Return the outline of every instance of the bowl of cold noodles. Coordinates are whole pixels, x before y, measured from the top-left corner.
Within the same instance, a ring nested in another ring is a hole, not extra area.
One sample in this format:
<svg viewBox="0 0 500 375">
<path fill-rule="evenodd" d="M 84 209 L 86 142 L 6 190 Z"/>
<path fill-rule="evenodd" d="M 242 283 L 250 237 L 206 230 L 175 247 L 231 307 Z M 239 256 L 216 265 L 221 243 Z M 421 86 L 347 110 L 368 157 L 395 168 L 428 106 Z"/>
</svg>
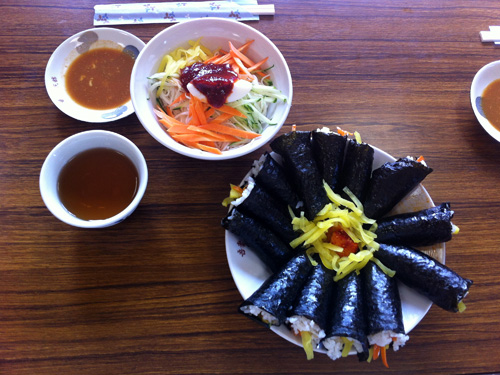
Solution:
<svg viewBox="0 0 500 375">
<path fill-rule="evenodd" d="M 270 141 L 285 122 L 290 109 L 292 98 L 292 80 L 286 61 L 276 46 L 264 35 L 250 26 L 235 21 L 213 18 L 205 18 L 179 23 L 164 30 L 150 40 L 138 56 L 132 72 L 130 87 L 132 102 L 139 120 L 152 137 L 168 148 L 183 155 L 204 160 L 219 160 L 235 158 L 252 152 Z"/>
</svg>

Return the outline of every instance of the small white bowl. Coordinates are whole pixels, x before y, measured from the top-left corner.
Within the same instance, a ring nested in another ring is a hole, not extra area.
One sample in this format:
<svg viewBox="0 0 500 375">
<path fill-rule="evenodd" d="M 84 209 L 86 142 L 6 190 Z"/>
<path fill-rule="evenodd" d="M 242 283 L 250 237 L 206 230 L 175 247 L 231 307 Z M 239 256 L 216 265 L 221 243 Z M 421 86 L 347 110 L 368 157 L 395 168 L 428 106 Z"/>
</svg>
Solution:
<svg viewBox="0 0 500 375">
<path fill-rule="evenodd" d="M 168 27 L 150 40 L 138 56 L 132 72 L 131 83 L 131 98 L 137 116 L 144 127 L 156 140 L 168 148 L 183 155 L 198 159 L 211 160 L 221 160 L 235 158 L 250 153 L 270 141 L 283 125 L 289 113 L 293 94 L 291 73 L 283 56 L 276 46 L 262 33 L 247 25 L 237 21 L 215 18 L 203 18 L 184 22 Z M 269 126 L 263 131 L 262 136 L 255 139 L 243 146 L 226 151 L 219 155 L 187 147 L 173 140 L 159 124 L 153 111 L 154 99 L 150 99 L 148 93 L 148 77 L 157 72 L 158 67 L 163 56 L 181 46 L 188 47 L 188 40 L 195 40 L 202 38 L 201 43 L 211 50 L 218 48 L 226 49 L 229 41 L 238 46 L 249 40 L 254 40 L 247 53 L 255 62 L 269 56 L 268 64 L 274 66 L 270 73 L 275 87 L 279 89 L 287 98 L 287 102 L 277 104 L 271 120 L 278 125 Z"/>
<path fill-rule="evenodd" d="M 481 68 L 476 74 L 472 82 L 470 91 L 471 103 L 474 113 L 479 122 L 489 135 L 498 141 L 500 141 L 500 131 L 492 125 L 488 119 L 485 116 L 481 106 L 482 96 L 483 92 L 488 85 L 494 81 L 500 78 L 500 61 L 494 61 Z"/>
<path fill-rule="evenodd" d="M 148 171 L 146 162 L 141 152 L 135 144 L 123 136 L 109 131 L 99 130 L 92 130 L 79 133 L 69 137 L 58 144 L 48 155 L 41 169 L 39 182 L 41 195 L 45 204 L 51 213 L 60 220 L 75 227 L 88 228 L 102 228 L 114 225 L 122 221 L 130 215 L 136 208 L 144 195 L 148 181 Z M 58 193 L 58 180 L 59 174 L 64 165 L 76 155 L 86 150 L 101 147 L 109 148 L 117 151 L 128 157 L 134 163 L 139 175 L 139 183 L 136 195 L 132 201 L 123 211 L 116 215 L 107 219 L 97 220 L 84 220 L 75 216 L 66 209 L 60 200 Z"/>
<path fill-rule="evenodd" d="M 54 104 L 64 113 L 78 120 L 93 123 L 100 123 L 113 121 L 126 117 L 134 112 L 132 104 L 130 100 L 122 106 L 113 109 L 101 110 L 90 109 L 77 104 L 68 94 L 66 90 L 65 79 L 66 72 L 70 64 L 81 54 L 89 50 L 89 49 L 107 47 L 125 51 L 135 58 L 146 44 L 143 41 L 129 33 L 118 29 L 110 28 L 95 28 L 82 31 L 65 40 L 52 54 L 47 64 L 45 74 L 45 84 L 48 95 Z"/>
</svg>

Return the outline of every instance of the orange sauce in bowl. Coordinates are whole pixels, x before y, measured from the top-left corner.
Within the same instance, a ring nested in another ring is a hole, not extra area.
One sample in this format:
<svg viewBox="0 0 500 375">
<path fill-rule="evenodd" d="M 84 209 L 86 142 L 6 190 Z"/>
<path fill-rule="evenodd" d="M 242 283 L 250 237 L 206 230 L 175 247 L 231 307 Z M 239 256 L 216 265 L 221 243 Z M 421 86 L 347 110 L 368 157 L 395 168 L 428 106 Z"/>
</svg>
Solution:
<svg viewBox="0 0 500 375">
<path fill-rule="evenodd" d="M 112 109 L 121 106 L 130 100 L 130 78 L 133 66 L 135 62 L 131 55 L 116 49 L 104 47 L 90 50 L 77 57 L 70 65 L 66 73 L 65 81 L 68 94 L 75 102 L 87 108 L 99 110 Z"/>
<path fill-rule="evenodd" d="M 482 93 L 481 104 L 482 109 L 485 116 L 492 125 L 498 130 L 500 130 L 500 79 L 497 79 L 489 84 Z"/>
</svg>

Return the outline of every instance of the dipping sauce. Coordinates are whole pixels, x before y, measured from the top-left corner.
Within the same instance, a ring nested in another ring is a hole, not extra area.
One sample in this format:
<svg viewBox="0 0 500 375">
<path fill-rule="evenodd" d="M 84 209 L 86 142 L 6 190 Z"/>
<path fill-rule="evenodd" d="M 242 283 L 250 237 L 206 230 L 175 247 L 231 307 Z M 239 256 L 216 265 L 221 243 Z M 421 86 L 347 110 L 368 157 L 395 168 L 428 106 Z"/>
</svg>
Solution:
<svg viewBox="0 0 500 375">
<path fill-rule="evenodd" d="M 94 148 L 78 154 L 63 167 L 58 178 L 58 193 L 61 201 L 67 210 L 80 219 L 88 220 L 107 219 L 119 213 L 131 203 L 136 194 L 139 182 L 138 171 L 130 159 L 117 151 L 107 148 Z"/>
<path fill-rule="evenodd" d="M 233 70 L 229 64 L 216 64 L 210 63 L 206 64 L 200 63 L 195 63 L 181 70 L 180 81 L 185 91 L 189 91 L 186 86 L 191 83 L 202 93 L 205 95 L 209 104 L 216 108 L 220 108 L 225 103 L 227 98 L 231 93 L 233 89 L 234 83 L 238 78 L 238 74 Z"/>
<path fill-rule="evenodd" d="M 485 116 L 489 121 L 496 129 L 500 130 L 500 79 L 497 79 L 488 85 L 485 89 L 482 94 L 481 104 L 483 112 Z"/>
<path fill-rule="evenodd" d="M 65 83 L 67 92 L 74 101 L 82 106 L 92 109 L 102 110 L 107 109 L 112 109 L 121 106 L 130 100 L 130 78 L 133 66 L 135 61 L 130 54 L 111 48 L 97 48 L 88 51 L 76 58 L 70 65 L 66 73 Z"/>
</svg>

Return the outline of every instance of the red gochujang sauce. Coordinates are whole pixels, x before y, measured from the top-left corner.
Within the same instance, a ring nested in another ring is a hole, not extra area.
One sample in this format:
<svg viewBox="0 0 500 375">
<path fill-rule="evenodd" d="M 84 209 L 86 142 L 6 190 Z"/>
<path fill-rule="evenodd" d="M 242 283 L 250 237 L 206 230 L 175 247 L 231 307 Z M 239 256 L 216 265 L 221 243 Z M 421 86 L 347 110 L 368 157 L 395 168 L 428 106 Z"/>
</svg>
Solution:
<svg viewBox="0 0 500 375">
<path fill-rule="evenodd" d="M 233 70 L 229 64 L 216 64 L 210 63 L 206 64 L 200 63 L 195 63 L 181 70 L 180 81 L 185 91 L 188 91 L 187 86 L 191 82 L 199 91 L 205 95 L 209 104 L 216 108 L 222 107 L 225 103 L 227 98 L 231 93 L 234 87 L 234 83 L 238 78 L 237 73 Z"/>
<path fill-rule="evenodd" d="M 135 197 L 139 182 L 138 171 L 130 159 L 121 153 L 108 148 L 95 148 L 79 153 L 62 168 L 58 178 L 58 193 L 61 201 L 67 210 L 80 219 L 88 220 L 107 219 L 119 213 L 129 205 Z"/>
<path fill-rule="evenodd" d="M 67 92 L 75 102 L 87 108 L 100 110 L 111 109 L 121 106 L 130 100 L 130 78 L 133 66 L 135 62 L 131 55 L 116 49 L 103 47 L 90 50 L 77 57 L 70 65 L 66 73 L 65 83 Z"/>
</svg>

